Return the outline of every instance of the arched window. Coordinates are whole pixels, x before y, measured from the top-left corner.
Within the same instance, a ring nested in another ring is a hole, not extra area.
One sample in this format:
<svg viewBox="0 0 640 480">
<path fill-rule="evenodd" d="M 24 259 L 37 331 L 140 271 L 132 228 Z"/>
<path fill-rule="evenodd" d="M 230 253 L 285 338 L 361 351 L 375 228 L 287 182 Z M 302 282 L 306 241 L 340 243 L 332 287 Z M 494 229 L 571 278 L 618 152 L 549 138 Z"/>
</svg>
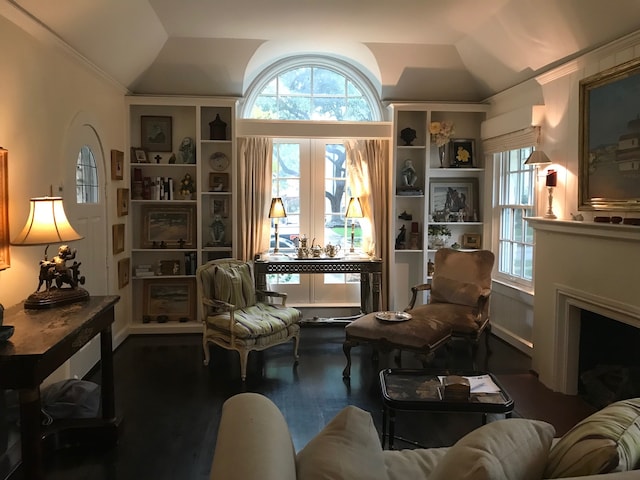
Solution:
<svg viewBox="0 0 640 480">
<path fill-rule="evenodd" d="M 76 164 L 76 195 L 77 203 L 98 203 L 98 180 L 96 164 L 93 152 L 88 145 L 84 145 L 79 152 Z"/>
<path fill-rule="evenodd" d="M 346 63 L 322 57 L 296 57 L 277 63 L 265 70 L 249 88 L 243 114 L 243 118 L 289 120 L 348 121 L 381 121 L 382 113 L 374 88 L 364 75 Z"/>
</svg>

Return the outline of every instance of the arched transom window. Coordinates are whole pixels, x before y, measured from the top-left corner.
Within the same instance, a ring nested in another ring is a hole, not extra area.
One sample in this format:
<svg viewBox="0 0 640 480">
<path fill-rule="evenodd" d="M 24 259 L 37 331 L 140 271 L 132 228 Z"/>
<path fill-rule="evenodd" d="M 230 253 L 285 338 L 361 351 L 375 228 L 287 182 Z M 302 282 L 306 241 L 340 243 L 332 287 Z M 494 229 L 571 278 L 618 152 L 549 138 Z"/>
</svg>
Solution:
<svg viewBox="0 0 640 480">
<path fill-rule="evenodd" d="M 77 158 L 76 167 L 76 197 L 77 203 L 98 203 L 98 178 L 95 158 L 91 149 L 88 145 L 84 145 L 80 150 Z"/>
</svg>

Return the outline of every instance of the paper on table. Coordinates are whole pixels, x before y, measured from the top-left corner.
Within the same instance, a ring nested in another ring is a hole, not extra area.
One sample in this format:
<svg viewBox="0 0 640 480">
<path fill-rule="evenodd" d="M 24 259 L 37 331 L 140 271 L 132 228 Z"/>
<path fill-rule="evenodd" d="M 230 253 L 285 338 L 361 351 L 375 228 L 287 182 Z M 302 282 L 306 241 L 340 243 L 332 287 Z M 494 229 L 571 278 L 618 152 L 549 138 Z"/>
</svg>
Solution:
<svg viewBox="0 0 640 480">
<path fill-rule="evenodd" d="M 470 393 L 496 393 L 500 392 L 500 388 L 496 384 L 489 375 L 481 375 L 477 376 L 464 377 L 469 380 L 470 384 Z"/>
</svg>

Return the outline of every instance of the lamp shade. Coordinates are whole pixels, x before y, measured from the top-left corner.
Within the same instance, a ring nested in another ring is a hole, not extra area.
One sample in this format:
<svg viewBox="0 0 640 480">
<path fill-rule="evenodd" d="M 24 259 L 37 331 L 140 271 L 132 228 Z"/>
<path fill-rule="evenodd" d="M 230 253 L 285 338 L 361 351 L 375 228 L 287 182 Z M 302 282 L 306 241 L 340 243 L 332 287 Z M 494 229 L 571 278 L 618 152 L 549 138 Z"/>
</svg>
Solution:
<svg viewBox="0 0 640 480">
<path fill-rule="evenodd" d="M 362 207 L 358 197 L 351 197 L 347 208 L 346 215 L 347 218 L 362 218 L 363 214 Z"/>
<path fill-rule="evenodd" d="M 283 202 L 281 197 L 272 198 L 271 204 L 269 212 L 269 218 L 285 218 L 287 217 Z"/>
<path fill-rule="evenodd" d="M 524 164 L 527 165 L 548 164 L 552 163 L 546 154 L 541 150 L 534 150 L 525 161 Z"/>
<path fill-rule="evenodd" d="M 46 245 L 51 243 L 72 241 L 84 238 L 75 231 L 68 221 L 64 210 L 62 198 L 58 197 L 37 197 L 30 200 L 30 212 L 26 223 L 22 231 L 10 242 L 15 245 Z"/>
</svg>

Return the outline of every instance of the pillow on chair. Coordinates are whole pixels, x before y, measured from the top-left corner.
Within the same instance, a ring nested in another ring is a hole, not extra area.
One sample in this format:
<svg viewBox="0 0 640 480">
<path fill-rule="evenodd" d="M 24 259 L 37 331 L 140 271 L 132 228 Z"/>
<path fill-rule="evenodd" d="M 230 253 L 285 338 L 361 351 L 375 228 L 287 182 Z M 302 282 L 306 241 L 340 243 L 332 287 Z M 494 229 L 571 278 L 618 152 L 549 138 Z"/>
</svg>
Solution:
<svg viewBox="0 0 640 480">
<path fill-rule="evenodd" d="M 239 265 L 238 264 L 226 265 L 222 264 L 215 267 L 214 279 L 213 284 L 216 289 L 214 298 L 234 305 L 238 308 L 243 308 L 249 306 L 254 305 L 256 301 L 250 266 L 246 263 Z"/>
<path fill-rule="evenodd" d="M 434 276 L 431 289 L 431 303 L 450 303 L 474 307 L 478 305 L 478 300 L 482 292 L 482 288 L 477 284 L 467 283 L 441 276 Z"/>
</svg>

